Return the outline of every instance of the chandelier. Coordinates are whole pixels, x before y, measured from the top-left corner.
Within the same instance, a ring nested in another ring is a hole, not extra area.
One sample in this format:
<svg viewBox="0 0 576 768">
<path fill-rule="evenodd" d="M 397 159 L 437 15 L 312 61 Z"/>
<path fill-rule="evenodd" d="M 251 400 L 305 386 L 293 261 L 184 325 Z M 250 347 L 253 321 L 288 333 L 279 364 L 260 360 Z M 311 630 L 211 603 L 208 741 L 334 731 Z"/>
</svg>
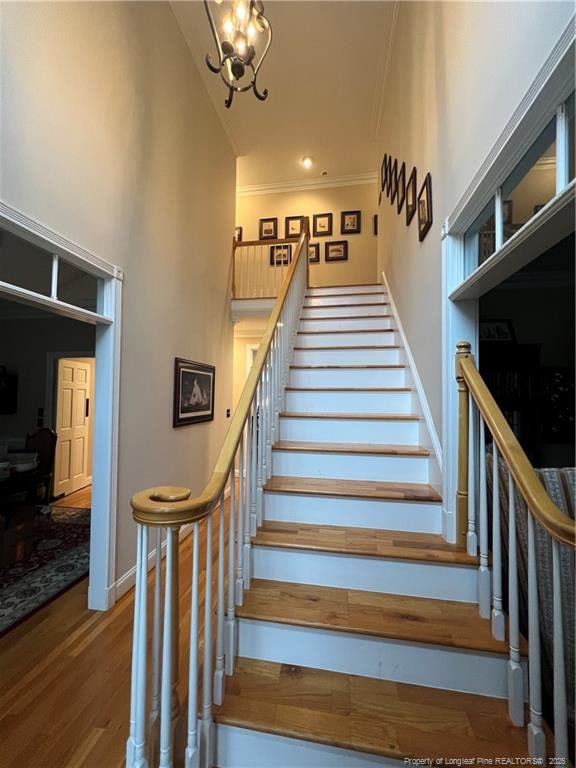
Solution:
<svg viewBox="0 0 576 768">
<path fill-rule="evenodd" d="M 218 53 L 218 65 L 213 64 L 209 54 L 205 55 L 207 66 L 214 73 L 220 75 L 228 90 L 228 96 L 225 101 L 225 107 L 230 108 L 235 93 L 240 93 L 252 90 L 257 98 L 262 101 L 268 97 L 268 90 L 259 91 L 257 85 L 257 75 L 271 44 L 272 32 L 269 22 L 264 14 L 264 5 L 262 0 L 237 0 L 225 4 L 220 0 L 203 0 Z M 218 27 L 215 21 L 211 7 L 213 3 L 218 6 Z"/>
</svg>

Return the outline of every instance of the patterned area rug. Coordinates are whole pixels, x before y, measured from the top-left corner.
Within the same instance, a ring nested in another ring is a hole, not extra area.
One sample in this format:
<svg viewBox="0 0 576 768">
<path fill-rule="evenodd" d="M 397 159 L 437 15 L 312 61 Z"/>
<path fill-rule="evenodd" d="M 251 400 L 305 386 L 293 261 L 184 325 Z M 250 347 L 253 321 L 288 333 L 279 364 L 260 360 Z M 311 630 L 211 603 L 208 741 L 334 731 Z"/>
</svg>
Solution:
<svg viewBox="0 0 576 768">
<path fill-rule="evenodd" d="M 15 564 L 9 568 L 0 570 L 0 635 L 88 574 L 89 564 L 90 510 L 63 507 L 53 508 L 41 507 L 35 521 L 34 550 L 30 558 L 24 562 Z"/>
</svg>

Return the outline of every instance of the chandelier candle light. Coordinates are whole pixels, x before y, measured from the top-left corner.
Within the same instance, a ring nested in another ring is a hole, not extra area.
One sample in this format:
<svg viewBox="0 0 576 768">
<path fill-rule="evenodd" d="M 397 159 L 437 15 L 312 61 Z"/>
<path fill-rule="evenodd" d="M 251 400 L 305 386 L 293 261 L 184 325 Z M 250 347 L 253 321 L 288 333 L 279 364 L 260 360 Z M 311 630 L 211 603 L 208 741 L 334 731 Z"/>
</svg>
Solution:
<svg viewBox="0 0 576 768">
<path fill-rule="evenodd" d="M 220 0 L 203 0 L 218 53 L 219 65 L 213 64 L 208 53 L 206 57 L 207 66 L 214 74 L 219 74 L 229 91 L 225 104 L 229 109 L 235 93 L 241 93 L 251 89 L 259 100 L 266 100 L 269 90 L 259 91 L 256 83 L 258 72 L 271 44 L 272 32 L 269 22 L 264 14 L 264 5 L 262 0 L 235 0 L 231 3 L 224 3 Z M 212 11 L 212 4 L 220 6 L 218 14 L 219 25 L 216 24 Z"/>
</svg>

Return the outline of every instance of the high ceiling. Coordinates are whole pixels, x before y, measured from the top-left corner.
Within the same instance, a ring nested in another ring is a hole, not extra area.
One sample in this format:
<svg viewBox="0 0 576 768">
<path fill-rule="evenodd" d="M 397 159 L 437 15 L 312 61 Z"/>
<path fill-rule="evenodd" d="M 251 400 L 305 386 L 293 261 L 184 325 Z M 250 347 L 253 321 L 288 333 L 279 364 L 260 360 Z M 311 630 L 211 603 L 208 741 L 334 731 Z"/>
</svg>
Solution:
<svg viewBox="0 0 576 768">
<path fill-rule="evenodd" d="M 396 3 L 383 0 L 334 2 L 330 1 L 266 0 L 265 9 L 273 30 L 272 46 L 259 74 L 259 89 L 269 88 L 269 97 L 261 103 L 250 93 L 235 96 L 231 110 L 223 107 L 227 92 L 220 78 L 207 69 L 204 59 L 207 52 L 216 57 L 203 2 L 173 2 L 172 7 L 212 100 L 238 155 L 238 185 L 263 185 L 319 178 L 322 171 L 327 171 L 328 178 L 374 173 L 376 164 L 376 135 L 380 116 L 383 87 Z M 304 156 L 312 157 L 315 165 L 307 172 L 298 162 Z"/>
</svg>

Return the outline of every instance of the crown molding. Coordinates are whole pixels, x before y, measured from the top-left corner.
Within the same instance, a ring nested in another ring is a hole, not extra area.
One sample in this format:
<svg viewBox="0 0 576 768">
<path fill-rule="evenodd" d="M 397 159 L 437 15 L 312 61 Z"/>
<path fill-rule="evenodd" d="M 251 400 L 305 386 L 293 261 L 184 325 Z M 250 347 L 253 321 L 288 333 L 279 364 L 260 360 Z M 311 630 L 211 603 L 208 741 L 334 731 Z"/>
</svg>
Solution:
<svg viewBox="0 0 576 768">
<path fill-rule="evenodd" d="M 279 182 L 271 184 L 250 185 L 240 186 L 237 187 L 237 196 L 241 197 L 248 196 L 303 191 L 309 191 L 319 189 L 325 189 L 373 184 L 377 183 L 378 174 L 374 172 L 370 173 L 330 178 L 323 178 L 298 181 Z"/>
</svg>

